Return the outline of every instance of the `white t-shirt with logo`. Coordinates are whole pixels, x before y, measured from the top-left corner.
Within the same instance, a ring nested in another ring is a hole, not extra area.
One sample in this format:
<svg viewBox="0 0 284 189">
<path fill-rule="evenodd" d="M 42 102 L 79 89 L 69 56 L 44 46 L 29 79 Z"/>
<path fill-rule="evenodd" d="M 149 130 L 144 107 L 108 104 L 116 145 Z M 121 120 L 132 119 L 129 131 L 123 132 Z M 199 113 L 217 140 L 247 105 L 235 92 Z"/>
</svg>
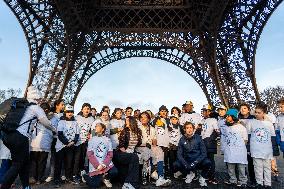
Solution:
<svg viewBox="0 0 284 189">
<path fill-rule="evenodd" d="M 139 125 L 140 130 L 141 128 L 142 134 L 142 141 L 141 146 L 145 146 L 147 142 L 148 143 L 152 145 L 152 141 L 156 139 L 156 137 L 157 137 L 155 128 L 151 126 L 146 126 L 150 128 L 146 128 L 141 124 L 142 125 Z M 146 132 L 150 129 L 150 134 L 147 133 L 149 132 Z"/>
<path fill-rule="evenodd" d="M 44 111 L 40 106 L 36 105 L 32 105 L 27 108 L 25 113 L 23 117 L 20 122 L 21 127 L 20 125 L 17 129 L 17 131 L 18 131 L 23 135 L 31 139 L 34 128 L 34 126 L 37 121 L 38 120 L 44 118 L 45 116 L 47 120 L 47 118 L 46 115 Z M 33 121 L 25 123 L 27 121 L 33 119 Z M 32 118 L 36 118 L 34 119 Z M 25 124 L 23 124 L 24 122 Z M 24 125 L 21 125 L 22 124 Z"/>
<path fill-rule="evenodd" d="M 86 118 L 80 115 L 77 115 L 76 118 L 75 118 L 78 124 L 80 131 L 80 135 L 79 140 L 77 144 L 78 145 L 79 145 L 86 142 L 88 140 L 88 136 L 90 132 L 93 121 L 94 123 L 94 118 L 91 116 L 90 116 Z"/>
<path fill-rule="evenodd" d="M 179 141 L 181 137 L 180 127 L 176 128 L 173 128 L 175 127 L 171 124 L 168 126 L 172 128 L 171 132 L 170 130 L 169 133 L 169 141 L 170 139 L 169 143 L 174 144 L 172 145 L 178 146 Z"/>
<path fill-rule="evenodd" d="M 206 118 L 208 119 L 203 119 L 202 122 L 202 130 L 201 135 L 202 139 L 204 139 L 210 137 L 214 130 L 219 130 L 218 125 L 218 123 L 216 119 L 212 118 Z"/>
<path fill-rule="evenodd" d="M 282 112 L 279 116 L 278 114 L 275 125 L 276 130 L 279 130 L 280 131 L 281 141 L 284 141 L 284 115 Z"/>
<path fill-rule="evenodd" d="M 202 119 L 203 119 L 201 115 L 197 113 L 182 113 L 180 118 L 179 120 L 181 125 L 184 125 L 185 122 L 190 122 L 194 124 L 196 127 L 197 125 L 202 123 Z"/>
<path fill-rule="evenodd" d="M 109 138 L 105 136 L 97 137 L 99 136 L 95 136 L 91 138 L 88 143 L 88 147 L 87 151 L 93 151 L 94 153 L 94 155 L 99 163 L 100 164 L 102 164 L 106 157 L 108 152 L 113 151 L 112 146 L 112 144 Z M 93 172 L 97 170 L 96 169 L 90 162 L 89 164 L 89 172 Z M 109 165 L 109 166 L 113 166 L 113 165 L 112 161 Z"/>
<path fill-rule="evenodd" d="M 64 136 L 65 136 L 68 141 L 68 142 L 72 142 L 75 138 L 76 133 L 77 134 L 80 134 L 80 130 L 78 125 L 76 121 L 72 121 L 60 120 L 58 124 L 57 132 L 62 131 Z M 66 146 L 58 139 L 56 143 L 55 149 L 56 147 L 56 152 L 57 152 L 64 148 Z"/>
<path fill-rule="evenodd" d="M 167 122 L 166 119 L 162 118 L 158 118 L 163 122 L 163 126 L 161 126 L 155 125 L 157 140 L 157 146 L 165 147 L 169 147 L 169 134 L 167 126 Z"/>
<path fill-rule="evenodd" d="M 249 134 L 251 134 L 250 143 L 250 147 L 251 157 L 265 159 L 272 159 L 273 157 L 273 151 L 272 147 L 271 136 L 275 136 L 275 133 L 273 125 L 270 121 L 262 121 L 254 119 L 255 120 L 250 121 L 249 124 Z"/>
<path fill-rule="evenodd" d="M 125 120 L 119 119 L 121 120 L 113 119 L 110 122 L 110 129 L 123 128 L 124 128 L 125 122 Z M 118 136 L 120 135 L 117 133 L 115 134 L 110 135 L 110 138 L 112 143 L 113 149 L 116 149 L 119 143 Z"/>
<path fill-rule="evenodd" d="M 31 146 L 31 151 L 39 151 L 50 152 L 51 150 L 51 146 L 53 139 L 53 135 L 52 131 L 44 127 L 42 124 L 38 123 L 37 123 L 34 130 L 32 134 L 32 138 L 30 146 Z"/>
<path fill-rule="evenodd" d="M 247 151 L 245 141 L 249 140 L 248 139 L 248 134 L 246 128 L 241 124 L 234 124 L 236 125 L 226 127 L 223 131 L 224 143 L 224 162 L 231 163 L 247 164 Z"/>
</svg>

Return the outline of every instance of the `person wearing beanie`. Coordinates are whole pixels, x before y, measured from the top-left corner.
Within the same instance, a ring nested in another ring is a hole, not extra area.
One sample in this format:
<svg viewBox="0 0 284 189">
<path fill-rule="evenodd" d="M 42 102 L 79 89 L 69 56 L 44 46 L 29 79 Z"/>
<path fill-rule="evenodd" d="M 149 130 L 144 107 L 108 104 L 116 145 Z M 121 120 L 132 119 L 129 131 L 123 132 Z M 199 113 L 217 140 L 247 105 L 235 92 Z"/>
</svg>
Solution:
<svg viewBox="0 0 284 189">
<path fill-rule="evenodd" d="M 82 106 L 81 110 L 75 118 L 77 122 L 78 126 L 80 130 L 80 136 L 77 144 L 75 145 L 74 150 L 75 155 L 74 159 L 73 179 L 76 184 L 80 184 L 81 178 L 80 174 L 85 168 L 85 161 L 87 148 L 88 138 L 90 137 L 91 131 L 91 127 L 94 121 L 94 119 L 91 113 L 91 105 L 88 103 L 84 103 Z"/>
<path fill-rule="evenodd" d="M 15 132 L 5 133 L 3 131 L 3 142 L 8 149 L 10 150 L 12 159 L 12 165 L 6 173 L 3 179 L 3 182 L 0 189 L 9 189 L 19 174 L 23 189 L 30 189 L 29 182 L 29 141 L 33 132 L 35 123 L 37 122 L 41 124 L 48 129 L 54 132 L 56 131 L 55 128 L 51 126 L 51 122 L 48 119 L 44 111 L 38 104 L 42 96 L 39 91 L 39 90 L 32 86 L 28 86 L 27 99 L 30 103 L 28 107 L 27 107 L 18 127 Z"/>
<path fill-rule="evenodd" d="M 166 182 L 170 182 L 170 180 L 169 179 L 165 179 L 165 176 L 168 176 L 169 172 L 169 160 L 168 156 L 169 142 L 169 130 L 170 120 L 167 116 L 168 114 L 168 110 L 166 106 L 164 105 L 162 105 L 159 109 L 159 115 L 154 119 L 152 123 L 156 130 L 157 142 L 157 146 L 161 148 L 163 150 L 164 156 L 164 161 L 160 161 L 157 163 L 158 175 L 159 176 L 157 181 L 158 183 L 162 183 L 161 185 Z M 165 170 L 166 171 L 161 171 L 161 170 Z M 159 185 L 161 184 L 157 184 L 155 185 Z"/>
<path fill-rule="evenodd" d="M 247 163 L 247 154 L 246 143 L 248 140 L 248 136 L 246 128 L 241 124 L 239 123 L 238 116 L 238 110 L 236 109 L 229 109 L 226 113 L 226 123 L 227 127 L 223 129 L 224 145 L 224 162 L 226 162 L 228 166 L 227 172 L 228 170 L 229 180 L 224 182 L 227 184 L 230 185 L 236 185 L 245 188 L 247 184 L 246 167 Z M 239 180 L 237 179 L 236 174 L 236 166 L 237 168 L 238 173 L 239 177 Z"/>
<path fill-rule="evenodd" d="M 65 171 L 66 181 L 72 183 L 77 184 L 75 180 L 75 183 L 73 179 L 74 158 L 74 154 L 75 146 L 79 140 L 80 130 L 79 126 L 74 117 L 74 111 L 73 106 L 69 105 L 65 105 L 65 110 L 63 115 L 60 119 L 57 130 L 58 139 L 55 146 L 56 150 L 55 159 L 54 181 L 56 188 L 60 187 L 61 178 L 60 180 L 62 165 L 64 160 L 64 165 Z"/>
</svg>

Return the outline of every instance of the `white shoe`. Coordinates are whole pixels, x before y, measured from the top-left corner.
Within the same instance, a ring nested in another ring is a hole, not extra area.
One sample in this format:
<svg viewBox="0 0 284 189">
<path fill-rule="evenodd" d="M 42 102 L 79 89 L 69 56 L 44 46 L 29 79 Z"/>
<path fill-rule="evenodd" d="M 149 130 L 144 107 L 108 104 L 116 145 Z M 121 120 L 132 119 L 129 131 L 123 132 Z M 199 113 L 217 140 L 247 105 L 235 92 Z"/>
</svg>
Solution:
<svg viewBox="0 0 284 189">
<path fill-rule="evenodd" d="M 81 179 L 83 183 L 86 183 L 86 181 L 83 176 L 87 174 L 85 170 L 82 170 L 81 173 Z"/>
<path fill-rule="evenodd" d="M 178 172 L 174 173 L 174 178 L 176 178 L 176 179 L 180 177 L 182 174 L 179 170 Z"/>
<path fill-rule="evenodd" d="M 47 182 L 47 183 L 52 181 L 53 179 L 54 178 L 50 176 L 46 178 L 45 182 Z"/>
<path fill-rule="evenodd" d="M 207 184 L 205 178 L 204 178 L 201 176 L 200 175 L 199 182 L 201 187 L 206 186 L 207 186 Z"/>
<path fill-rule="evenodd" d="M 123 184 L 122 189 L 136 189 L 129 183 L 124 183 L 124 186 Z"/>
<path fill-rule="evenodd" d="M 153 180 L 158 180 L 158 175 L 157 171 L 155 171 L 151 174 L 151 178 L 155 179 Z"/>
<path fill-rule="evenodd" d="M 187 174 L 185 182 L 186 183 L 188 184 L 192 182 L 193 178 L 195 177 L 195 173 L 194 172 L 190 172 L 190 174 Z"/>
<path fill-rule="evenodd" d="M 65 181 L 66 179 L 66 178 L 63 174 L 61 177 L 61 180 Z"/>
<path fill-rule="evenodd" d="M 110 180 L 106 179 L 103 179 L 103 183 L 105 184 L 107 188 L 112 188 L 112 182 L 111 184 Z"/>
<path fill-rule="evenodd" d="M 171 180 L 167 179 L 162 178 L 164 177 L 158 177 L 160 178 L 156 181 L 156 185 L 157 187 L 160 186 L 169 186 L 171 184 Z"/>
</svg>

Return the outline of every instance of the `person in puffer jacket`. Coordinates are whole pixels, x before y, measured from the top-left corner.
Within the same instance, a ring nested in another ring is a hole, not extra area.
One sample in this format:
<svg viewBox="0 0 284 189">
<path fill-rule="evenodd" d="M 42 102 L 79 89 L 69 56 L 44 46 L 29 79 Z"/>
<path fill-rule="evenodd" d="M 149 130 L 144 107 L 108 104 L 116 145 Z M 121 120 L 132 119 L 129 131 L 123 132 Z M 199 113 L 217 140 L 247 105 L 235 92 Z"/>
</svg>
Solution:
<svg viewBox="0 0 284 189">
<path fill-rule="evenodd" d="M 174 167 L 175 171 L 179 171 L 185 175 L 187 175 L 186 178 L 185 182 L 190 184 L 195 176 L 195 172 L 198 170 L 201 170 L 201 175 L 199 178 L 199 182 L 201 187 L 206 187 L 207 185 L 206 181 L 205 179 L 209 178 L 212 174 L 212 168 L 211 170 L 212 165 L 210 160 L 207 157 L 207 153 L 205 145 L 200 135 L 194 134 L 195 130 L 195 126 L 190 122 L 186 122 L 183 126 L 185 133 L 181 138 L 178 145 L 177 160 L 174 164 Z"/>
</svg>

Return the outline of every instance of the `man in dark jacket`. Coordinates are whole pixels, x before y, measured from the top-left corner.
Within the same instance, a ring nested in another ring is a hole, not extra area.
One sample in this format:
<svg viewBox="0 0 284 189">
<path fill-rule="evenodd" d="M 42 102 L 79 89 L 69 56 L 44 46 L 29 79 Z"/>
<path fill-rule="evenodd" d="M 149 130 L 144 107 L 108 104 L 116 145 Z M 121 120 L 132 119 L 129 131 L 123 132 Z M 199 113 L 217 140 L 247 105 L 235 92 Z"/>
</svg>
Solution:
<svg viewBox="0 0 284 189">
<path fill-rule="evenodd" d="M 180 141 L 179 142 L 177 156 L 177 160 L 174 164 L 176 171 L 179 171 L 187 175 L 186 178 L 185 182 L 190 184 L 195 176 L 195 173 L 193 173 L 197 170 L 201 170 L 201 175 L 199 179 L 199 182 L 202 187 L 207 187 L 207 184 L 205 180 L 206 179 L 212 174 L 211 167 L 211 162 L 207 157 L 207 153 L 206 148 L 202 139 L 201 136 L 194 134 L 195 128 L 193 124 L 187 121 L 184 125 L 185 135 L 181 137 Z"/>
</svg>

